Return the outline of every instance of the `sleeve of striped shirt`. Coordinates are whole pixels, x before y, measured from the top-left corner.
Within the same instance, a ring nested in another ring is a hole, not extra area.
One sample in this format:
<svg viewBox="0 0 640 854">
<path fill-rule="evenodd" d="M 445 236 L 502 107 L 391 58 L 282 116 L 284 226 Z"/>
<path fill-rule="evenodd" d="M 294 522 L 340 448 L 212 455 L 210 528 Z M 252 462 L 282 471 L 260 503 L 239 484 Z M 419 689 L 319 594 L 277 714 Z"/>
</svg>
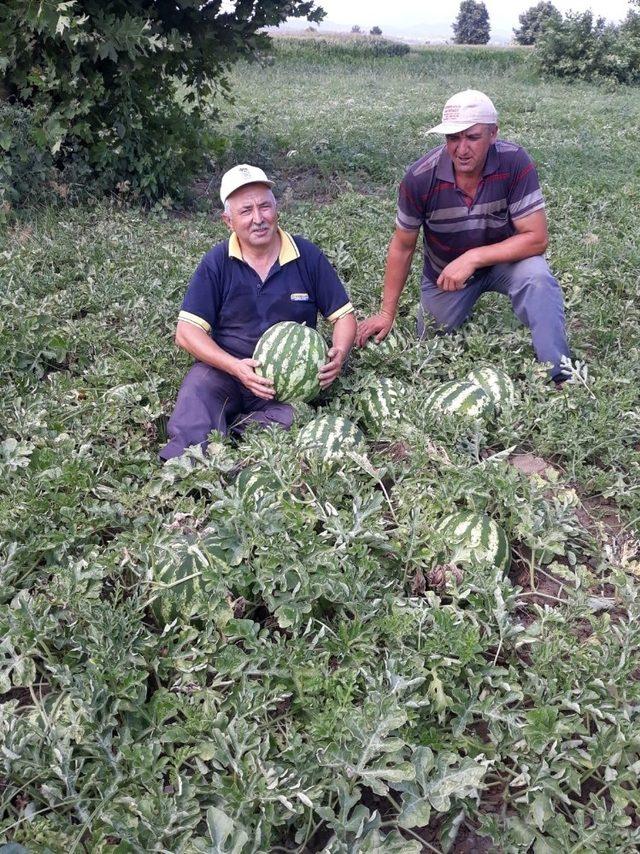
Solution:
<svg viewBox="0 0 640 854">
<path fill-rule="evenodd" d="M 545 203 L 540 186 L 535 164 L 524 149 L 520 149 L 514 165 L 514 173 L 507 200 L 508 204 L 509 214 L 513 221 L 545 208 Z"/>
<path fill-rule="evenodd" d="M 415 177 L 408 171 L 399 185 L 396 218 L 396 225 L 400 228 L 409 231 L 418 231 L 423 223 L 424 217 L 424 207 L 421 201 L 415 185 Z"/>
<path fill-rule="evenodd" d="M 219 289 L 216 275 L 209 259 L 206 255 L 198 266 L 188 286 L 181 308 L 178 319 L 199 327 L 208 333 L 215 327 L 219 312 Z"/>
</svg>

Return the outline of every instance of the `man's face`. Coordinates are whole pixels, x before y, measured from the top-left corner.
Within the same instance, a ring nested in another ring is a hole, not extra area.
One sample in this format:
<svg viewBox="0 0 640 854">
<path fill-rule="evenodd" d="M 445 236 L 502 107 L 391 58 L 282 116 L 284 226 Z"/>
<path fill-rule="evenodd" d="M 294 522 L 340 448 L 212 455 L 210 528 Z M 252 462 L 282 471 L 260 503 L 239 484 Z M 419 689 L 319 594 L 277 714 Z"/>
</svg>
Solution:
<svg viewBox="0 0 640 854">
<path fill-rule="evenodd" d="M 262 184 L 253 183 L 243 186 L 234 192 L 228 199 L 228 209 L 223 215 L 223 219 L 230 229 L 236 232 L 241 245 L 263 250 L 276 242 L 278 217 L 277 212 L 276 201 L 270 188 Z"/>
<path fill-rule="evenodd" d="M 462 176 L 480 178 L 490 146 L 494 143 L 497 137 L 497 125 L 476 124 L 465 130 L 454 134 L 446 135 L 446 147 L 453 163 L 455 172 Z"/>
</svg>

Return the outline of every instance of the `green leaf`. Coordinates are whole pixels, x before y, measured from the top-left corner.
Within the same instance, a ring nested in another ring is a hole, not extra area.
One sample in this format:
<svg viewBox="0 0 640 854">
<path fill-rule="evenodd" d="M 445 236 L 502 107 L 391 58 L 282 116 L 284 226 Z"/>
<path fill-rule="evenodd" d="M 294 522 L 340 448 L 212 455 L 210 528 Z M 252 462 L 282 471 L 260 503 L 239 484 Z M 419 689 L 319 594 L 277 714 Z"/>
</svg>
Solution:
<svg viewBox="0 0 640 854">
<path fill-rule="evenodd" d="M 248 834 L 243 830 L 237 827 L 236 823 L 222 810 L 211 805 L 207 810 L 206 817 L 208 829 L 212 844 L 209 854 L 240 854 L 249 840 Z"/>
</svg>

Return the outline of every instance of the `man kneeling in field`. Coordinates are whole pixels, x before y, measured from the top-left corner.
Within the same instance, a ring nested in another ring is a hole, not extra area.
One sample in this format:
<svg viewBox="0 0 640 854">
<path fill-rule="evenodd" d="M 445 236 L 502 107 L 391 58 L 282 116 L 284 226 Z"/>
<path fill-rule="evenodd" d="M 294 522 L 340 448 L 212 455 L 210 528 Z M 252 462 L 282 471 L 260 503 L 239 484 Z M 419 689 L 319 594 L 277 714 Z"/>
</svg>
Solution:
<svg viewBox="0 0 640 854">
<path fill-rule="evenodd" d="M 275 400 L 272 380 L 256 374 L 257 363 L 252 357 L 258 339 L 270 327 L 280 321 L 295 321 L 315 328 L 318 311 L 333 324 L 332 345 L 328 352 L 328 360 L 319 370 L 320 387 L 327 388 L 339 374 L 355 338 L 356 322 L 345 287 L 320 249 L 300 236 L 293 237 L 278 227 L 277 203 L 271 189 L 273 183 L 260 168 L 240 164 L 224 174 L 219 191 L 224 208 L 223 218 L 231 232 L 230 238 L 214 246 L 203 258 L 189 284 L 178 319 L 175 342 L 197 359 L 182 383 L 168 429 L 170 441 L 159 453 L 163 461 L 180 455 L 191 445 L 205 445 L 212 429 L 226 435 L 232 429 L 239 430 L 249 422 L 290 428 L 293 420 L 292 406 Z"/>
<path fill-rule="evenodd" d="M 489 290 L 508 295 L 517 318 L 530 328 L 537 360 L 551 364 L 550 376 L 558 384 L 567 378 L 562 368 L 564 357 L 569 358 L 562 293 L 543 256 L 548 244 L 547 222 L 540 187 L 534 163 L 524 149 L 514 143 L 498 140 L 498 114 L 490 98 L 477 90 L 466 90 L 451 97 L 444 106 L 441 123 L 428 132 L 445 134 L 445 144 L 432 149 L 409 167 L 399 187 L 396 227 L 388 249 L 381 310 L 358 325 L 357 342 L 362 347 L 372 335 L 378 342 L 385 338 L 394 323 L 399 299 L 407 279 L 419 232 L 423 228 L 424 256 L 418 331 L 421 337 L 429 323 L 448 332 L 464 323 L 478 298 Z"/>
</svg>

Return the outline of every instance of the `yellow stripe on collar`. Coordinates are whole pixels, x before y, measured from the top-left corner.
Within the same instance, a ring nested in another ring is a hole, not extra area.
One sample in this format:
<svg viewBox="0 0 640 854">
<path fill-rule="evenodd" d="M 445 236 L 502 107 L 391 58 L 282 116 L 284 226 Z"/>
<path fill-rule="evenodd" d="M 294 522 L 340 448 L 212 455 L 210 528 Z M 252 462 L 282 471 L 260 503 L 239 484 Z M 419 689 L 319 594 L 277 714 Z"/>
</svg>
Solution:
<svg viewBox="0 0 640 854">
<path fill-rule="evenodd" d="M 236 233 L 232 231 L 229 241 L 228 253 L 229 257 L 233 257 L 239 260 L 243 260 L 242 250 L 241 249 L 239 240 Z"/>
<path fill-rule="evenodd" d="M 278 227 L 278 233 L 281 240 L 281 247 L 278 260 L 281 266 L 300 257 L 300 252 L 292 236 L 287 232 Z M 228 255 L 239 260 L 244 260 L 240 243 L 236 233 L 232 232 L 229 241 Z"/>
<path fill-rule="evenodd" d="M 281 238 L 281 248 L 279 256 L 279 262 L 281 266 L 300 257 L 300 252 L 292 236 L 287 232 L 279 228 L 278 230 Z"/>
</svg>

